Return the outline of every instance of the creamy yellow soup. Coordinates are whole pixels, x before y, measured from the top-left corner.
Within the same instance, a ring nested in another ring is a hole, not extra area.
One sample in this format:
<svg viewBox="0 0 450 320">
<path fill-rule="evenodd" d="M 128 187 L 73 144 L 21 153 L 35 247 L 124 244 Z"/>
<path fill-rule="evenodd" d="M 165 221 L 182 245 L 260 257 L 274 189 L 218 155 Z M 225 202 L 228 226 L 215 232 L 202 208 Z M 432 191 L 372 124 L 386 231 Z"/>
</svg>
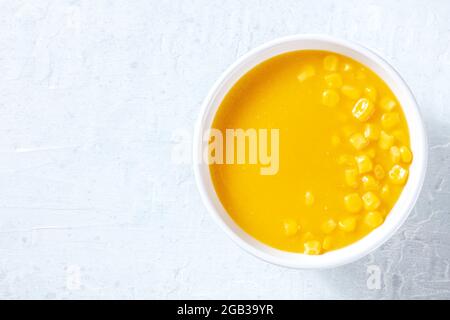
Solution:
<svg viewBox="0 0 450 320">
<path fill-rule="evenodd" d="M 412 160 L 407 122 L 397 99 L 387 85 L 374 72 L 351 58 L 326 51 L 297 51 L 276 56 L 258 65 L 243 76 L 232 88 L 224 98 L 215 116 L 212 127 L 225 134 L 226 129 L 279 129 L 279 164 L 275 174 L 261 174 L 261 163 L 228 163 L 220 161 L 210 164 L 210 172 L 217 195 L 230 216 L 244 231 L 265 244 L 286 251 L 310 254 L 320 254 L 349 245 L 360 239 L 382 224 L 397 200 L 407 180 L 409 167 Z"/>
</svg>

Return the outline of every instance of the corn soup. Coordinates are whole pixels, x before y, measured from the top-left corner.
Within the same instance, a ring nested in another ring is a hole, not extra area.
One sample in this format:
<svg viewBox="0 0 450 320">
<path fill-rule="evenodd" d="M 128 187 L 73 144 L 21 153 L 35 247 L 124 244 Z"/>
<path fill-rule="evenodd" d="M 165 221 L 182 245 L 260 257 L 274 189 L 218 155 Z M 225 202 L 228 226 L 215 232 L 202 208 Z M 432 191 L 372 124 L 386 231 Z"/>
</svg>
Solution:
<svg viewBox="0 0 450 320">
<path fill-rule="evenodd" d="M 413 158 L 410 148 L 408 125 L 399 102 L 386 84 L 375 73 L 351 58 L 330 52 L 309 50 L 290 52 L 276 56 L 258 65 L 248 72 L 232 87 L 223 100 L 215 116 L 212 127 L 223 132 L 229 128 L 279 129 L 279 168 L 277 173 L 272 175 L 261 175 L 259 166 L 253 163 L 233 164 L 210 164 L 210 172 L 216 193 L 227 212 L 243 230 L 261 242 L 281 250 L 315 255 L 338 249 L 354 243 L 381 225 L 397 200 L 408 178 L 408 171 Z"/>
</svg>

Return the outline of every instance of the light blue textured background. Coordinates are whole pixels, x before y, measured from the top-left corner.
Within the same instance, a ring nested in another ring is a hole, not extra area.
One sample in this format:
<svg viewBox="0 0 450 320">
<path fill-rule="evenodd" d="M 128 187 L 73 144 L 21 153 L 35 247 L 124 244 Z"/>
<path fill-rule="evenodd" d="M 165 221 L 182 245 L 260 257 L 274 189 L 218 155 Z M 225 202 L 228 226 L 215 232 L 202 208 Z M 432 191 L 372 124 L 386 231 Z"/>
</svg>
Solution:
<svg viewBox="0 0 450 320">
<path fill-rule="evenodd" d="M 0 298 L 398 298 L 450 298 L 450 1 L 318 1 L 185 1 L 179 0 L 117 1 L 91 0 L 20 1 L 0 0 Z M 325 33 L 357 41 L 379 52 L 398 69 L 415 93 L 427 124 L 431 148 L 429 169 L 423 192 L 414 211 L 400 231 L 375 253 L 351 265 L 324 271 L 304 271 L 287 269 L 267 264 L 242 251 L 213 223 L 201 202 L 194 182 L 189 154 L 181 164 L 178 156 L 189 152 L 192 131 L 202 100 L 213 83 L 225 68 L 250 49 L 276 37 L 297 33 Z M 380 290 L 369 290 L 366 284 L 369 265 L 379 266 L 383 277 Z"/>
</svg>

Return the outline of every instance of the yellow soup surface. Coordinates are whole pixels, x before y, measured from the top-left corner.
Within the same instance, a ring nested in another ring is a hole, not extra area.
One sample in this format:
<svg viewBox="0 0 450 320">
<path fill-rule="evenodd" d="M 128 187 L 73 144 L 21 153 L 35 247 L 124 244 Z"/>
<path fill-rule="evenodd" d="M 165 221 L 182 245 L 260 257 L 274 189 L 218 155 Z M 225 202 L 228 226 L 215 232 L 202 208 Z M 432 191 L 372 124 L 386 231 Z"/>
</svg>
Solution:
<svg viewBox="0 0 450 320">
<path fill-rule="evenodd" d="M 212 127 L 225 133 L 226 129 L 279 129 L 279 165 L 275 174 L 261 174 L 261 163 L 210 163 L 210 172 L 217 195 L 229 215 L 244 231 L 265 244 L 286 251 L 310 254 L 320 254 L 346 246 L 360 239 L 382 224 L 397 200 L 407 180 L 409 167 L 412 160 L 407 122 L 397 99 L 387 85 L 374 72 L 351 58 L 326 51 L 295 51 L 276 56 L 256 66 L 242 77 L 225 96 L 215 116 Z"/>
</svg>

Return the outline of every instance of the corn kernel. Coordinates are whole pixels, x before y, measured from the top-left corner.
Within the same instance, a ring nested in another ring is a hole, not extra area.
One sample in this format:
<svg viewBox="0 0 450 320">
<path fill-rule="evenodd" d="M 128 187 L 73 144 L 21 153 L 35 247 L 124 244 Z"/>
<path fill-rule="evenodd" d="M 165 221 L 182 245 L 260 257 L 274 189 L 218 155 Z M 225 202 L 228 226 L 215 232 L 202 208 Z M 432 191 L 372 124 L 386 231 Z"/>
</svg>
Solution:
<svg viewBox="0 0 450 320">
<path fill-rule="evenodd" d="M 358 185 L 358 171 L 355 169 L 346 169 L 344 172 L 345 180 L 347 185 L 351 187 L 356 188 Z"/>
<path fill-rule="evenodd" d="M 332 146 L 336 147 L 340 145 L 341 141 L 340 137 L 336 135 L 332 135 L 331 140 L 331 142 Z"/>
<path fill-rule="evenodd" d="M 314 194 L 313 196 L 312 192 L 308 191 L 305 194 L 305 202 L 306 206 L 312 206 L 314 203 Z"/>
<path fill-rule="evenodd" d="M 362 207 L 362 201 L 360 197 L 357 193 L 353 193 L 346 195 L 344 198 L 344 203 L 346 210 L 352 213 L 355 213 L 360 211 Z"/>
<path fill-rule="evenodd" d="M 378 210 L 383 217 L 384 218 L 386 218 L 389 212 L 385 209 L 380 209 Z"/>
<path fill-rule="evenodd" d="M 342 67 L 342 71 L 347 72 L 351 71 L 353 68 L 351 64 L 349 63 L 344 63 Z"/>
<path fill-rule="evenodd" d="M 297 79 L 301 82 L 302 82 L 312 77 L 316 74 L 315 68 L 314 67 L 310 65 L 305 65 L 307 66 L 304 66 L 299 74 L 298 73 Z"/>
<path fill-rule="evenodd" d="M 326 89 L 322 94 L 322 102 L 325 106 L 332 107 L 336 106 L 339 102 L 340 101 L 340 97 L 338 93 L 334 90 L 330 89 Z"/>
<path fill-rule="evenodd" d="M 404 146 L 400 147 L 400 152 L 402 161 L 406 163 L 410 163 L 412 160 L 412 154 L 410 150 L 407 146 Z"/>
<path fill-rule="evenodd" d="M 377 180 L 371 175 L 364 175 L 361 179 L 363 186 L 363 188 L 367 191 L 373 191 L 378 190 L 379 186 L 379 184 Z"/>
<path fill-rule="evenodd" d="M 330 218 L 323 222 L 321 229 L 325 234 L 329 234 L 334 231 L 337 225 L 337 223 L 331 218 Z"/>
<path fill-rule="evenodd" d="M 352 113 L 355 118 L 363 122 L 368 120 L 371 117 L 375 110 L 375 107 L 373 102 L 365 98 L 362 98 L 357 101 L 352 110 Z"/>
<path fill-rule="evenodd" d="M 368 172 L 369 172 L 372 170 L 373 166 L 371 159 L 366 155 L 359 155 L 354 157 L 358 168 L 359 173 L 362 174 Z"/>
<path fill-rule="evenodd" d="M 341 129 L 344 137 L 348 138 L 357 131 L 357 128 L 355 126 L 349 125 L 344 125 Z"/>
<path fill-rule="evenodd" d="M 337 160 L 338 164 L 343 165 L 349 166 L 353 166 L 355 165 L 355 161 L 353 157 L 349 155 L 345 154 L 341 155 L 337 158 Z"/>
<path fill-rule="evenodd" d="M 392 134 L 396 140 L 402 144 L 408 144 L 409 142 L 409 140 L 407 134 L 402 130 L 396 130 L 392 132 Z"/>
<path fill-rule="evenodd" d="M 364 217 L 364 223 L 371 228 L 375 228 L 379 226 L 383 223 L 384 219 L 382 214 L 378 211 L 369 211 Z"/>
<path fill-rule="evenodd" d="M 331 73 L 333 74 L 326 75 L 324 78 L 326 82 L 328 87 L 333 88 L 338 88 L 342 87 L 343 83 L 341 75 L 337 73 Z"/>
<path fill-rule="evenodd" d="M 366 97 L 370 99 L 371 101 L 375 102 L 377 97 L 377 90 L 373 87 L 369 86 L 364 89 L 364 93 Z"/>
<path fill-rule="evenodd" d="M 332 238 L 331 236 L 328 236 L 324 237 L 324 238 L 322 242 L 322 248 L 325 250 L 330 250 L 332 247 Z"/>
<path fill-rule="evenodd" d="M 369 211 L 371 211 L 375 210 L 380 206 L 381 202 L 377 195 L 374 193 L 370 191 L 366 193 L 362 196 L 362 197 L 364 205 L 364 208 Z"/>
<path fill-rule="evenodd" d="M 329 55 L 325 57 L 323 63 L 324 69 L 327 71 L 336 71 L 338 67 L 338 61 L 339 63 L 337 56 L 333 55 Z"/>
<path fill-rule="evenodd" d="M 381 131 L 378 143 L 379 147 L 384 150 L 389 150 L 392 145 L 393 145 L 394 141 L 394 137 L 390 135 L 383 131 Z"/>
<path fill-rule="evenodd" d="M 381 189 L 380 194 L 381 198 L 386 200 L 389 197 L 390 193 L 390 189 L 389 185 L 385 184 Z"/>
<path fill-rule="evenodd" d="M 372 159 L 374 159 L 376 155 L 376 152 L 374 148 L 370 148 L 366 151 L 366 155 Z"/>
<path fill-rule="evenodd" d="M 392 146 L 389 151 L 391 159 L 393 163 L 399 163 L 401 158 L 401 156 L 400 149 L 396 146 Z"/>
<path fill-rule="evenodd" d="M 293 219 L 285 219 L 283 223 L 284 231 L 285 235 L 287 236 L 291 236 L 295 235 L 298 231 L 299 228 L 297 222 Z"/>
<path fill-rule="evenodd" d="M 356 72 L 355 78 L 358 80 L 365 80 L 367 77 L 365 71 L 365 70 L 366 69 L 362 68 Z"/>
<path fill-rule="evenodd" d="M 374 141 L 378 139 L 380 134 L 380 129 L 374 124 L 369 123 L 364 126 L 364 136 L 368 139 Z"/>
<path fill-rule="evenodd" d="M 380 105 L 381 109 L 388 112 L 392 110 L 396 106 L 396 102 L 392 99 L 386 97 L 382 99 L 381 98 Z"/>
<path fill-rule="evenodd" d="M 354 217 L 348 217 L 339 221 L 338 226 L 340 230 L 347 232 L 351 232 L 355 230 L 356 226 L 356 218 Z"/>
<path fill-rule="evenodd" d="M 310 255 L 319 255 L 321 252 L 321 244 L 319 241 L 315 240 L 311 240 L 304 243 L 304 253 Z"/>
<path fill-rule="evenodd" d="M 360 93 L 358 89 L 352 86 L 348 85 L 344 85 L 341 89 L 341 93 L 348 98 L 356 100 L 357 99 L 360 97 Z"/>
<path fill-rule="evenodd" d="M 305 242 L 309 241 L 314 239 L 314 235 L 311 232 L 307 231 L 301 238 L 302 241 Z"/>
<path fill-rule="evenodd" d="M 396 112 L 387 112 L 389 113 L 384 113 L 381 118 L 381 123 L 382 127 L 386 129 L 390 129 L 396 126 L 400 121 L 400 115 Z"/>
<path fill-rule="evenodd" d="M 379 180 L 383 179 L 385 175 L 385 172 L 383 168 L 380 164 L 376 164 L 378 165 L 375 165 L 374 170 L 373 168 L 375 178 Z"/>
<path fill-rule="evenodd" d="M 360 150 L 366 147 L 369 143 L 369 141 L 360 133 L 356 133 L 352 135 L 349 140 L 350 142 L 356 150 Z"/>
<path fill-rule="evenodd" d="M 404 168 L 397 164 L 395 164 L 388 173 L 389 179 L 393 184 L 403 184 L 406 182 L 408 175 L 408 170 Z"/>
</svg>

